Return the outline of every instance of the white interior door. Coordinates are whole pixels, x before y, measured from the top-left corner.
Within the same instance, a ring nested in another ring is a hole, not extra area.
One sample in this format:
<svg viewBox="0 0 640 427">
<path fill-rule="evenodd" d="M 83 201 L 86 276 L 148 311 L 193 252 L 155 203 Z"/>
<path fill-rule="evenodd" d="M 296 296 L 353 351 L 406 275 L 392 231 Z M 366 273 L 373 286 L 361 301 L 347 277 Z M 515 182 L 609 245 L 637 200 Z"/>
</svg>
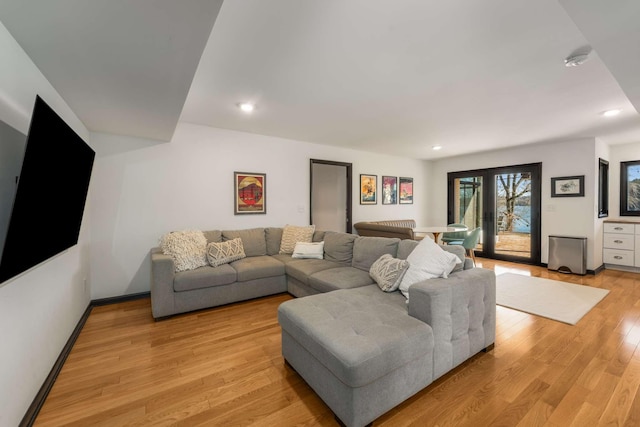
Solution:
<svg viewBox="0 0 640 427">
<path fill-rule="evenodd" d="M 346 167 L 342 165 L 327 164 L 319 163 L 312 163 L 311 198 L 311 220 L 318 230 L 342 232 L 347 232 L 348 223 L 347 202 L 348 176 Z"/>
</svg>

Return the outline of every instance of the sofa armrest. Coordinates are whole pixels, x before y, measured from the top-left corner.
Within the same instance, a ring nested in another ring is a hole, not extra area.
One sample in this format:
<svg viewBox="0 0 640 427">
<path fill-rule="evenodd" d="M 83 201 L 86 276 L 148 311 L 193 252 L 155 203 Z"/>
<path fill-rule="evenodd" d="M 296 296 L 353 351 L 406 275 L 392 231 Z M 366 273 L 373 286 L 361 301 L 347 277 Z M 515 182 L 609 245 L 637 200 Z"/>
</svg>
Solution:
<svg viewBox="0 0 640 427">
<path fill-rule="evenodd" d="M 446 279 L 431 279 L 415 284 L 409 288 L 408 312 L 412 316 L 430 325 L 434 334 L 434 380 L 480 351 L 492 345 L 495 341 L 496 317 L 496 283 L 495 274 L 492 270 L 474 268 L 453 273 Z"/>
<path fill-rule="evenodd" d="M 163 254 L 159 248 L 153 248 L 151 251 L 151 278 L 150 291 L 153 317 L 158 318 L 170 315 L 175 312 L 174 305 L 174 291 L 173 286 L 175 275 L 175 268 L 173 259 L 168 255 Z"/>
</svg>

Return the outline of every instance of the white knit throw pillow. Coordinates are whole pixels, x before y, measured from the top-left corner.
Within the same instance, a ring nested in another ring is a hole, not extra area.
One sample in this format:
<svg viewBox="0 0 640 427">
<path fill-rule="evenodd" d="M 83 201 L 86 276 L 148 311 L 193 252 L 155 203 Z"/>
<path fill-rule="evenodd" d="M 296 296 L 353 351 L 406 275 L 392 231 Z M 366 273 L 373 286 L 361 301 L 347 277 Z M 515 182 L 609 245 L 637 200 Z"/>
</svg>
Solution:
<svg viewBox="0 0 640 427">
<path fill-rule="evenodd" d="M 286 225 L 283 230 L 279 254 L 292 254 L 295 248 L 297 242 L 311 243 L 315 229 L 315 225 L 305 226 L 298 226 Z"/>
<path fill-rule="evenodd" d="M 206 251 L 207 241 L 202 231 L 196 230 L 185 230 L 168 233 L 161 237 L 160 242 L 160 246 L 164 254 L 173 257 L 176 272 L 195 269 L 199 267 L 207 265 L 207 260 Z"/>
</svg>

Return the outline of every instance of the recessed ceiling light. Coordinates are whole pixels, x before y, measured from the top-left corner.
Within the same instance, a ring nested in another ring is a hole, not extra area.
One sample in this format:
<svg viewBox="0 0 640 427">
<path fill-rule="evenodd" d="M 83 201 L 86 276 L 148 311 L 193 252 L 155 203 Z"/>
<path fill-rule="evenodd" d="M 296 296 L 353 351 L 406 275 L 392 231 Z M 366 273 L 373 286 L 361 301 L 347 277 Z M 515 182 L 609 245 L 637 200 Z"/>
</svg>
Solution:
<svg viewBox="0 0 640 427">
<path fill-rule="evenodd" d="M 255 109 L 255 105 L 251 103 L 241 103 L 237 105 L 243 112 L 247 113 L 251 113 Z"/>
<path fill-rule="evenodd" d="M 437 151 L 443 148 L 442 147 L 441 145 L 434 145 L 433 147 L 432 145 L 432 150 Z"/>
<path fill-rule="evenodd" d="M 621 111 L 621 109 L 611 109 L 613 110 L 608 110 L 602 113 L 603 116 L 608 117 L 612 117 L 618 115 Z"/>
</svg>

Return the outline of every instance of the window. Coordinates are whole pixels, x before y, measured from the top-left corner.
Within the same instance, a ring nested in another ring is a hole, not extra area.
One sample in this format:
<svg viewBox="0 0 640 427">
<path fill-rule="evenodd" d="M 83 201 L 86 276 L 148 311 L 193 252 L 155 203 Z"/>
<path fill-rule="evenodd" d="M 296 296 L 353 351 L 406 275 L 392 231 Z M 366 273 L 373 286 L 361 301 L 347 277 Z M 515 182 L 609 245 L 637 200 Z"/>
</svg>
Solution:
<svg viewBox="0 0 640 427">
<path fill-rule="evenodd" d="M 620 167 L 621 172 L 620 199 L 620 216 L 640 216 L 640 161 L 629 161 L 627 162 L 621 162 Z"/>
<path fill-rule="evenodd" d="M 599 160 L 598 187 L 598 217 L 600 218 L 608 216 L 608 191 L 609 169 L 609 162 L 601 158 Z"/>
</svg>

